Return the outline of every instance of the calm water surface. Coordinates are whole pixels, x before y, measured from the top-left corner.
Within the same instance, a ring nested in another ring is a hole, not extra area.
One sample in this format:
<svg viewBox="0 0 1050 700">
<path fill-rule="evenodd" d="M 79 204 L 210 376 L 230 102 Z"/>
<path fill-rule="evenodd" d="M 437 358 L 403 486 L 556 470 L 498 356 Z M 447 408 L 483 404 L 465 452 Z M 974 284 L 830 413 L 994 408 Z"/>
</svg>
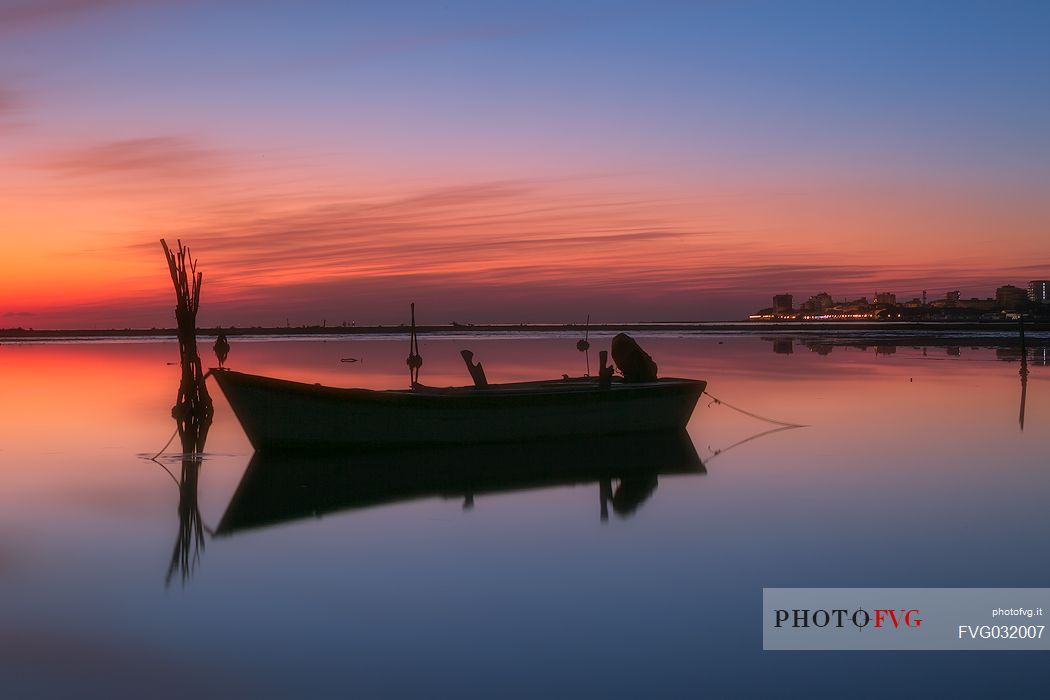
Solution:
<svg viewBox="0 0 1050 700">
<path fill-rule="evenodd" d="M 764 586 L 931 586 L 1018 587 L 1050 585 L 1047 536 L 1050 531 L 1050 367 L 1030 362 L 1023 432 L 1019 423 L 1021 388 L 1016 357 L 993 349 L 815 348 L 726 335 L 719 337 L 661 336 L 641 339 L 665 374 L 709 379 L 711 394 L 751 412 L 809 426 L 747 439 L 773 427 L 702 399 L 688 429 L 705 469 L 692 474 L 660 475 L 626 516 L 612 508 L 602 517 L 602 486 L 595 481 L 492 493 L 433 492 L 214 536 L 251 458 L 251 448 L 217 389 L 215 419 L 196 491 L 204 542 L 183 548 L 188 560 L 168 574 L 180 532 L 193 514 L 180 507 L 178 447 L 150 462 L 175 429 L 169 413 L 178 386 L 177 348 L 173 342 L 3 345 L 0 349 L 0 681 L 7 697 L 342 696 L 383 697 L 894 696 L 925 695 L 1046 697 L 1048 677 L 1045 653 L 762 653 L 760 593 Z M 236 369 L 329 384 L 387 388 L 406 384 L 404 339 L 235 342 L 229 363 Z M 583 373 L 584 360 L 571 337 L 423 339 L 423 381 L 437 386 L 467 381 L 457 350 L 469 346 L 495 382 Z M 591 338 L 595 350 L 608 345 L 608 337 Z"/>
</svg>

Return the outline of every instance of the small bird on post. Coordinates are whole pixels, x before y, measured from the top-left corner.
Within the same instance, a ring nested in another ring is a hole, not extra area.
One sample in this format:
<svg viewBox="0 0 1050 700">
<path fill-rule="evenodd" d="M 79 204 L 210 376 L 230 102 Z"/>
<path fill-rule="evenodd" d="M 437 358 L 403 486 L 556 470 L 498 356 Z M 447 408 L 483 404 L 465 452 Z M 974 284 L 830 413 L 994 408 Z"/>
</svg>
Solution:
<svg viewBox="0 0 1050 700">
<path fill-rule="evenodd" d="M 218 337 L 213 347 L 215 353 L 219 362 L 220 369 L 222 369 L 229 352 L 230 346 L 225 334 L 219 333 Z"/>
</svg>

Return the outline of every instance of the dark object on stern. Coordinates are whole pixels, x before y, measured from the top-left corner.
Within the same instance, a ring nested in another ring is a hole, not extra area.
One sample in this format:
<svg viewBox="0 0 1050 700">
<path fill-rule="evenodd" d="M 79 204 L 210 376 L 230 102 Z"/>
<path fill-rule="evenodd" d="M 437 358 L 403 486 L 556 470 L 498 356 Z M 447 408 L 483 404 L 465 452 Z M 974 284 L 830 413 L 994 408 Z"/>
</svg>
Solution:
<svg viewBox="0 0 1050 700">
<path fill-rule="evenodd" d="M 613 338 L 611 346 L 611 354 L 614 362 L 621 372 L 625 383 L 653 382 L 657 380 L 657 365 L 633 338 L 625 333 L 620 333 Z"/>
</svg>

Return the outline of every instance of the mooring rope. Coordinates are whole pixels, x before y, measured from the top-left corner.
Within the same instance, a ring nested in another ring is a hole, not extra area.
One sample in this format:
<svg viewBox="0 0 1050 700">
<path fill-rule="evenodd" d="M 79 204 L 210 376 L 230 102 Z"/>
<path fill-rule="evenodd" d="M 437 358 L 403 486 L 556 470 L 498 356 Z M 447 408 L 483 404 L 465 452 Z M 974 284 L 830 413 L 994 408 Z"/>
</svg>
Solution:
<svg viewBox="0 0 1050 700">
<path fill-rule="evenodd" d="M 796 428 L 809 427 L 803 424 L 796 424 L 777 420 L 769 418 L 753 413 L 732 405 L 714 396 L 705 390 L 703 393 L 712 399 L 712 404 L 719 404 L 745 415 L 763 421 L 773 424 L 785 427 Z"/>
<path fill-rule="evenodd" d="M 169 440 L 159 452 L 154 455 L 151 459 L 155 461 L 160 455 L 164 453 L 174 440 L 178 433 L 178 428 L 176 427 L 175 431 L 172 436 Z"/>
<path fill-rule="evenodd" d="M 713 459 L 735 448 L 750 442 L 772 434 L 807 426 L 801 426 L 789 425 L 769 429 L 750 436 L 724 448 L 715 450 L 708 446 L 708 448 L 713 453 L 705 459 L 705 464 L 709 464 Z"/>
<path fill-rule="evenodd" d="M 181 488 L 181 483 L 179 480 L 168 467 L 161 462 L 155 457 L 150 460 L 162 467 L 169 475 L 171 477 L 178 488 Z"/>
</svg>

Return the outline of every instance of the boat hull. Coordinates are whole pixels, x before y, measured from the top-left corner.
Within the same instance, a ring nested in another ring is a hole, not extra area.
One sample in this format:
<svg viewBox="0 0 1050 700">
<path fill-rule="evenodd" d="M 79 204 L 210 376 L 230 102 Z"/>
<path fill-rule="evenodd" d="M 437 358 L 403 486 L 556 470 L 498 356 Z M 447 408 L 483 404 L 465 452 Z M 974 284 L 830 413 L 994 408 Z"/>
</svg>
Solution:
<svg viewBox="0 0 1050 700">
<path fill-rule="evenodd" d="M 650 383 L 626 384 L 616 381 L 609 389 L 599 389 L 595 380 L 574 380 L 441 389 L 422 388 L 402 391 L 375 391 L 360 389 L 339 389 L 223 370 L 212 373 L 255 449 L 327 449 L 348 445 L 500 442 L 683 429 L 707 383 L 699 380 L 663 379 Z"/>
</svg>

